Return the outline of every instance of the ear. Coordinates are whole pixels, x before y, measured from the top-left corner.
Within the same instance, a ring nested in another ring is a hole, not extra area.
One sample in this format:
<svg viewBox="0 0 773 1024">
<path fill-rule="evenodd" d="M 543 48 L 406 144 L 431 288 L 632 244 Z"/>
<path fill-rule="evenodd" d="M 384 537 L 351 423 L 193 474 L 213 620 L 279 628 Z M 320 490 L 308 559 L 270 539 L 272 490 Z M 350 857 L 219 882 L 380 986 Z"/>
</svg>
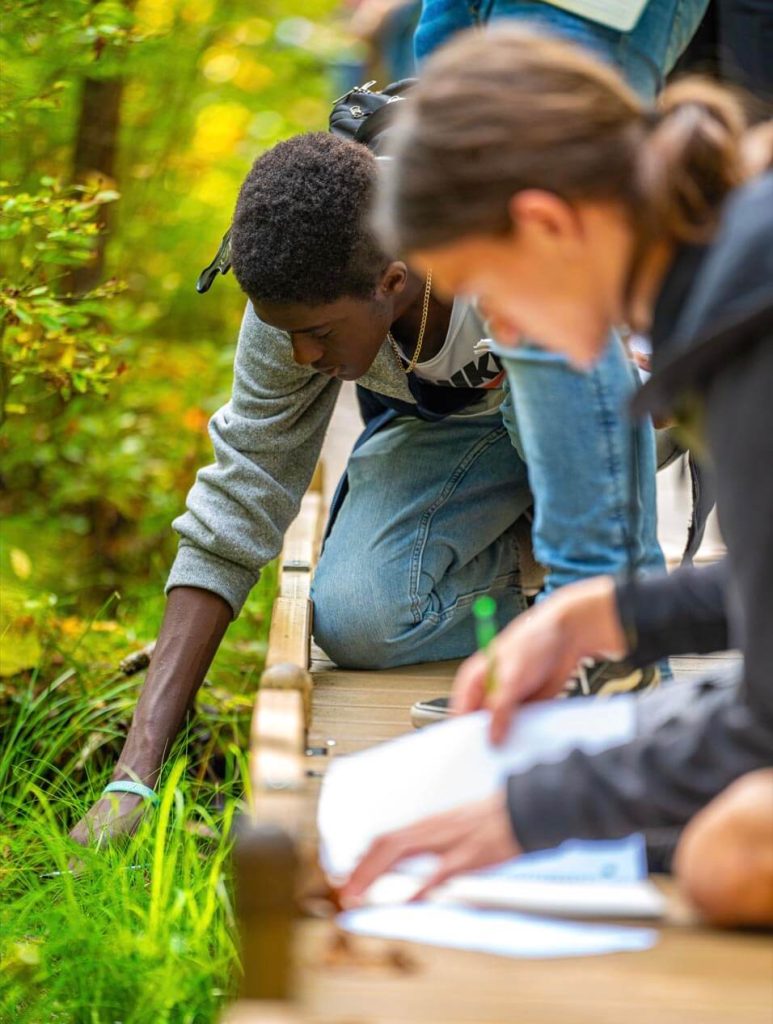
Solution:
<svg viewBox="0 0 773 1024">
<path fill-rule="evenodd" d="M 528 189 L 516 193 L 511 197 L 508 206 L 514 230 L 518 232 L 524 230 L 548 240 L 565 242 L 576 241 L 582 233 L 582 225 L 574 207 L 554 193 L 536 189 Z"/>
<path fill-rule="evenodd" d="M 408 280 L 409 271 L 407 265 L 401 261 L 393 261 L 388 264 L 380 279 L 377 290 L 382 297 L 389 297 L 394 298 L 401 293 L 404 289 Z"/>
</svg>

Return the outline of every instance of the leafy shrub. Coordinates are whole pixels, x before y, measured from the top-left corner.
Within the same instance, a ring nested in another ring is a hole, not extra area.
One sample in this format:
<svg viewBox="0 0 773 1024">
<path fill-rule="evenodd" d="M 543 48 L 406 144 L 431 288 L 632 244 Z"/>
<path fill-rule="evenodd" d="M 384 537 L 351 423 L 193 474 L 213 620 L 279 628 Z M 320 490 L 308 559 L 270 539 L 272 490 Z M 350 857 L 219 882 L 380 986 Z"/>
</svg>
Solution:
<svg viewBox="0 0 773 1024">
<path fill-rule="evenodd" d="M 102 207 L 118 198 L 116 191 L 65 190 L 51 178 L 43 178 L 36 193 L 0 193 L 0 241 L 14 244 L 15 256 L 0 279 L 0 427 L 9 414 L 25 414 L 50 392 L 66 401 L 74 394 L 94 393 L 103 396 L 118 371 L 109 351 L 110 302 L 123 286 L 111 280 L 80 296 L 67 290 L 64 269 L 85 265 L 91 258 L 100 228 L 95 218 Z"/>
</svg>

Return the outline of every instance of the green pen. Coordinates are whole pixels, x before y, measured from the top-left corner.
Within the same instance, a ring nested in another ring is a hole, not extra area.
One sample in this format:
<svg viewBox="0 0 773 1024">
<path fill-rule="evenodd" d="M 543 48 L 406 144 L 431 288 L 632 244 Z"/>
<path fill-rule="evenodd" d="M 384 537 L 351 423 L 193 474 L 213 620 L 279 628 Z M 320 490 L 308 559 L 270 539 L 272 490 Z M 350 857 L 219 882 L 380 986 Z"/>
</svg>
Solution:
<svg viewBox="0 0 773 1024">
<path fill-rule="evenodd" d="M 486 693 L 491 694 L 496 688 L 496 663 L 493 642 L 497 634 L 496 614 L 497 606 L 495 599 L 489 595 L 482 595 L 475 600 L 472 609 L 475 620 L 476 637 L 478 648 L 486 654 L 487 660 L 487 669 L 485 689 Z"/>
</svg>

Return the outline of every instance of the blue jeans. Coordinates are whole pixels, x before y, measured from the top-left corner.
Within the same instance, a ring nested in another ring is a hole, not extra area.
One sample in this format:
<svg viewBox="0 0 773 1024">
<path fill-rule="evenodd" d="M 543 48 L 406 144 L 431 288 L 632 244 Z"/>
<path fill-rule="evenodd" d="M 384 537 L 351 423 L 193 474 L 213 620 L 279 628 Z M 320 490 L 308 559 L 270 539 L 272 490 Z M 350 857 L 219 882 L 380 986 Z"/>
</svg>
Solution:
<svg viewBox="0 0 773 1024">
<path fill-rule="evenodd" d="M 520 586 L 515 522 L 532 503 L 526 469 L 498 415 L 475 418 L 450 418 L 434 423 L 407 416 L 396 419 L 353 451 L 347 467 L 348 491 L 326 539 L 313 581 L 315 641 L 340 666 L 372 669 L 466 656 L 476 649 L 471 602 L 485 592 L 497 599 L 501 627 L 526 607 Z"/>
<path fill-rule="evenodd" d="M 514 446 L 527 467 L 534 500 L 533 546 L 535 558 L 547 569 L 541 598 L 560 586 L 597 575 L 636 571 L 660 571 L 666 567 L 657 537 L 655 439 L 650 420 L 634 423 L 627 418 L 627 403 L 638 385 L 638 376 L 618 337 L 613 335 L 602 358 L 586 373 L 574 369 L 561 357 L 534 346 L 495 349 L 507 369 L 509 392 L 501 411 Z"/>
<path fill-rule="evenodd" d="M 425 0 L 414 40 L 417 61 L 421 61 L 457 32 L 466 28 L 504 18 L 526 20 L 591 49 L 600 56 L 617 66 L 643 98 L 651 101 L 662 86 L 665 76 L 672 68 L 694 34 L 708 5 L 708 0 L 650 0 L 633 30 L 627 33 L 617 31 L 537 0 Z"/>
<path fill-rule="evenodd" d="M 451 418 L 431 423 L 411 417 L 399 417 L 355 450 L 347 466 L 348 490 L 325 543 L 313 583 L 315 639 L 339 666 L 370 669 L 467 656 L 476 648 L 471 602 L 483 592 L 496 597 L 500 628 L 525 608 L 519 573 L 515 522 L 534 503 L 533 543 L 538 560 L 547 567 L 546 592 L 565 583 L 606 572 L 662 570 L 664 564 L 656 536 L 654 439 L 649 424 L 633 429 L 620 408 L 636 387 L 635 375 L 617 338 L 599 364 L 587 375 L 569 369 L 560 358 L 535 349 L 509 350 L 506 362 L 514 404 L 506 403 L 501 414 L 476 418 Z"/>
</svg>

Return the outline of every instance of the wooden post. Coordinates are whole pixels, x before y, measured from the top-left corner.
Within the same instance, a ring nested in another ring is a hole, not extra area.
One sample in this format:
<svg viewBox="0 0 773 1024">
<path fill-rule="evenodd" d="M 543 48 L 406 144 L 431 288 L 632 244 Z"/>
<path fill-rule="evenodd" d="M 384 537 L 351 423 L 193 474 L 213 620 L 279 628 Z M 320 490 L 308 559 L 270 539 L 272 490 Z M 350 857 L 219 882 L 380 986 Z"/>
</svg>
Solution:
<svg viewBox="0 0 773 1024">
<path fill-rule="evenodd" d="M 292 962 L 293 925 L 296 912 L 297 860 L 294 840 L 285 830 L 274 824 L 257 822 L 246 816 L 238 820 L 233 856 L 237 918 L 239 923 L 243 969 L 240 998 L 246 1000 L 290 1001 L 293 995 Z"/>
<path fill-rule="evenodd" d="M 297 891 L 301 888 L 302 832 L 308 816 L 309 801 L 306 768 L 306 737 L 312 710 L 312 679 L 309 672 L 312 611 L 310 596 L 311 577 L 320 546 L 322 515 L 321 475 L 315 475 L 317 489 L 310 489 L 285 537 L 281 559 L 279 593 L 274 604 L 266 663 L 253 713 L 250 744 L 251 814 L 239 821 L 233 855 L 237 917 L 239 922 L 244 976 L 238 1003 L 231 1007 L 226 1018 L 229 1023 L 298 1019 L 293 1004 L 293 938 Z"/>
</svg>

